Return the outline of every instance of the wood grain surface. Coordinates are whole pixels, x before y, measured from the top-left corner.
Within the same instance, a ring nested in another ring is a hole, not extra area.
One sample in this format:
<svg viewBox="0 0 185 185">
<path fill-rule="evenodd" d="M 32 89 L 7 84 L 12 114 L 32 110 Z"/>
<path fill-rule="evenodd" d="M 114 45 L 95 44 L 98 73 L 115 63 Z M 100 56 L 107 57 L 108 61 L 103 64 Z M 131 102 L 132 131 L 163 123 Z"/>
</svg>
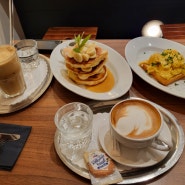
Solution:
<svg viewBox="0 0 185 185">
<path fill-rule="evenodd" d="M 61 85 L 53 78 L 53 79 L 49 87 L 43 95 L 35 102 L 28 107 L 14 113 L 0 115 L 0 122 L 32 126 L 32 130 L 27 142 L 12 171 L 6 171 L 0 170 L 0 185 L 74 185 L 81 185 L 90 184 L 90 181 L 72 172 L 69 168 L 65 166 L 56 153 L 53 142 L 56 128 L 54 122 L 54 116 L 57 110 L 58 109 L 65 104 L 70 102 L 77 101 L 88 103 L 90 100 L 79 96 L 68 90 Z M 162 106 L 170 111 L 178 120 L 185 130 L 185 100 L 168 94 L 159 90 L 143 81 L 143 80 L 134 74 L 133 83 L 129 93 L 132 95 L 150 100 Z M 142 183 L 144 185 L 184 185 L 185 179 L 185 156 L 184 152 L 177 164 L 169 171 L 161 176 L 156 178 L 151 181 Z M 124 57 L 124 48 L 128 41 L 129 40 L 98 40 L 98 41 L 108 45 L 117 51 Z M 175 40 L 185 44 L 185 39 Z"/>
</svg>

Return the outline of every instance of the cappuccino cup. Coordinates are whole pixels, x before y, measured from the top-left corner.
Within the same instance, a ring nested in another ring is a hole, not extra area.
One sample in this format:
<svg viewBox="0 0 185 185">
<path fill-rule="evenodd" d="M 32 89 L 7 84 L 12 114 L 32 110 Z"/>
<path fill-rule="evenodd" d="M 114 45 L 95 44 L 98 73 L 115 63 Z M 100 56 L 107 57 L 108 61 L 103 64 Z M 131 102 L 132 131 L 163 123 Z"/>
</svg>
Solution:
<svg viewBox="0 0 185 185">
<path fill-rule="evenodd" d="M 156 106 L 150 102 L 146 100 L 138 98 L 130 98 L 132 99 L 127 99 L 117 103 L 112 108 L 110 112 L 110 126 L 111 132 L 117 141 L 121 144 L 127 147 L 132 148 L 140 148 L 151 147 L 163 151 L 169 151 L 171 147 L 171 141 L 166 141 L 165 136 L 159 135 L 163 127 L 164 121 L 161 113 Z"/>
</svg>

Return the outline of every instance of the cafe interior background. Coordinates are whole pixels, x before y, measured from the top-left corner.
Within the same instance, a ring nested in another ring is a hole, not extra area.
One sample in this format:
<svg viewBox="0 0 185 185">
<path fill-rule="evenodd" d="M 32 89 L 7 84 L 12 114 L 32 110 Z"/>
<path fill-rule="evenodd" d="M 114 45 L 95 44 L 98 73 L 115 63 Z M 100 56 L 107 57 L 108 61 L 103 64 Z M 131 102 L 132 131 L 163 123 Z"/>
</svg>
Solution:
<svg viewBox="0 0 185 185">
<path fill-rule="evenodd" d="M 142 29 L 149 21 L 158 20 L 160 24 L 185 23 L 185 0 L 120 0 L 95 0 L 91 1 L 81 0 L 38 0 L 14 0 L 14 16 L 15 14 L 14 23 L 15 28 L 14 35 L 15 39 L 32 38 L 37 39 L 41 39 L 49 27 L 65 27 L 94 26 L 98 27 L 97 39 L 130 39 L 143 35 Z M 9 29 L 8 6 L 8 0 L 0 0 L 0 44 L 9 41 Z"/>
<path fill-rule="evenodd" d="M 131 39 L 142 35 L 142 29 L 147 22 L 154 20 L 159 20 L 162 24 L 185 23 L 185 0 L 95 0 L 91 1 L 83 0 L 13 0 L 15 6 L 14 13 L 15 17 L 14 22 L 15 29 L 14 34 L 14 39 L 21 39 L 26 38 L 37 39 L 41 39 L 49 27 L 84 26 L 94 26 L 98 27 L 97 39 Z M 88 181 L 83 180 L 79 177 L 65 171 L 66 169 L 55 156 L 53 144 L 53 134 L 50 130 L 49 124 L 53 123 L 53 112 L 58 106 L 72 100 L 76 100 L 76 96 L 71 95 L 69 91 L 65 91 L 54 82 L 52 86 L 42 101 L 38 101 L 36 106 L 26 110 L 10 116 L 2 116 L 2 119 L 15 123 L 20 121 L 23 124 L 33 125 L 33 131 L 29 145 L 18 164 L 16 170 L 12 174 L 3 172 L 4 182 L 8 180 L 6 177 L 10 178 L 10 183 L 14 184 L 22 182 L 24 184 L 40 184 L 62 183 L 69 184 L 84 184 Z M 144 90 L 146 83 L 136 83 L 136 90 L 132 92 L 141 93 L 137 90 L 142 90 L 141 95 L 162 104 L 175 114 L 180 121 L 184 121 L 184 117 L 183 101 L 174 97 L 170 101 L 164 92 L 159 99 L 155 94 L 161 94 L 157 90 L 148 86 Z M 8 0 L 0 0 L 0 44 L 9 43 L 9 33 Z M 171 181 L 175 184 L 184 184 L 184 164 L 182 159 L 177 167 L 162 178 L 157 178 L 157 182 L 147 182 L 147 184 L 165 184 Z M 37 110 L 42 110 L 36 114 L 39 121 L 34 118 L 30 118 L 34 111 L 37 112 Z M 115 46 L 122 51 L 121 43 Z M 45 117 L 45 116 L 50 109 L 52 113 Z M 48 103 L 55 104 L 48 108 Z M 154 94 L 148 94 L 154 90 Z M 57 97 L 52 95 L 56 93 Z M 53 125 L 52 131 L 55 129 Z M 150 88 L 152 89 L 147 92 Z M 44 134 L 48 132 L 49 134 Z M 43 166 L 39 164 L 44 164 Z"/>
</svg>

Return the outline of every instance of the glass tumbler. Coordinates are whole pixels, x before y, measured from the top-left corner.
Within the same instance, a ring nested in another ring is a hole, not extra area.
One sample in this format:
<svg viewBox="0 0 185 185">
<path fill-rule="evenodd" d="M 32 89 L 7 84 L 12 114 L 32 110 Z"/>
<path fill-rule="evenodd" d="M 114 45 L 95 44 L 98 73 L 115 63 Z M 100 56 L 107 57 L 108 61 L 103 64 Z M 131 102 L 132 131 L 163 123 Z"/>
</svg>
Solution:
<svg viewBox="0 0 185 185">
<path fill-rule="evenodd" d="M 92 125 L 93 113 L 89 106 L 85 104 L 78 102 L 73 102 L 68 104 L 67 104 L 62 107 L 56 112 L 54 120 L 57 128 L 59 144 L 63 155 L 73 162 L 78 161 L 78 160 L 83 158 L 83 154 L 87 149 L 91 141 L 92 131 Z"/>
<path fill-rule="evenodd" d="M 36 40 L 30 39 L 25 39 L 20 41 L 15 44 L 15 48 L 17 49 L 17 53 L 19 57 L 20 61 L 22 64 L 24 70 L 31 70 L 38 67 L 39 63 L 40 63 L 39 56 L 38 48 Z"/>
<path fill-rule="evenodd" d="M 2 95 L 6 98 L 14 97 L 20 95 L 25 91 L 26 87 L 20 62 L 19 63 L 19 59 L 17 55 L 15 47 L 14 47 L 10 45 L 1 45 L 0 48 L 0 87 Z"/>
</svg>

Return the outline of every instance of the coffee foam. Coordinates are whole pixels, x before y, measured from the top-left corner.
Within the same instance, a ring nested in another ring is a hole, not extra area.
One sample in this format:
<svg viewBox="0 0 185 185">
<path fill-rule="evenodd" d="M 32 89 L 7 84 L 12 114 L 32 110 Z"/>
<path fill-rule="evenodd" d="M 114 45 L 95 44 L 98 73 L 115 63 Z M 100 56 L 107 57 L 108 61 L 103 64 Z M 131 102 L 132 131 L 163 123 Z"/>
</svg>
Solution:
<svg viewBox="0 0 185 185">
<path fill-rule="evenodd" d="M 12 76 L 14 76 L 14 74 L 19 72 L 20 70 L 21 65 L 18 58 L 15 47 L 8 45 L 3 45 L 1 46 L 0 47 L 0 80 L 3 80 Z"/>
<path fill-rule="evenodd" d="M 12 56 L 14 56 L 15 51 L 16 51 L 14 47 L 12 46 L 7 45 L 3 45 L 1 46 L 0 47 L 0 65 L 5 63 L 5 62 L 9 61 Z"/>
<path fill-rule="evenodd" d="M 160 120 L 161 122 L 160 116 L 156 109 L 144 102 L 134 101 L 130 102 L 126 102 L 121 104 L 121 106 L 119 106 L 114 110 L 118 110 L 115 113 L 113 112 L 114 117 L 113 122 L 117 131 L 120 135 L 132 138 L 145 138 L 155 134 L 160 127 Z"/>
</svg>

